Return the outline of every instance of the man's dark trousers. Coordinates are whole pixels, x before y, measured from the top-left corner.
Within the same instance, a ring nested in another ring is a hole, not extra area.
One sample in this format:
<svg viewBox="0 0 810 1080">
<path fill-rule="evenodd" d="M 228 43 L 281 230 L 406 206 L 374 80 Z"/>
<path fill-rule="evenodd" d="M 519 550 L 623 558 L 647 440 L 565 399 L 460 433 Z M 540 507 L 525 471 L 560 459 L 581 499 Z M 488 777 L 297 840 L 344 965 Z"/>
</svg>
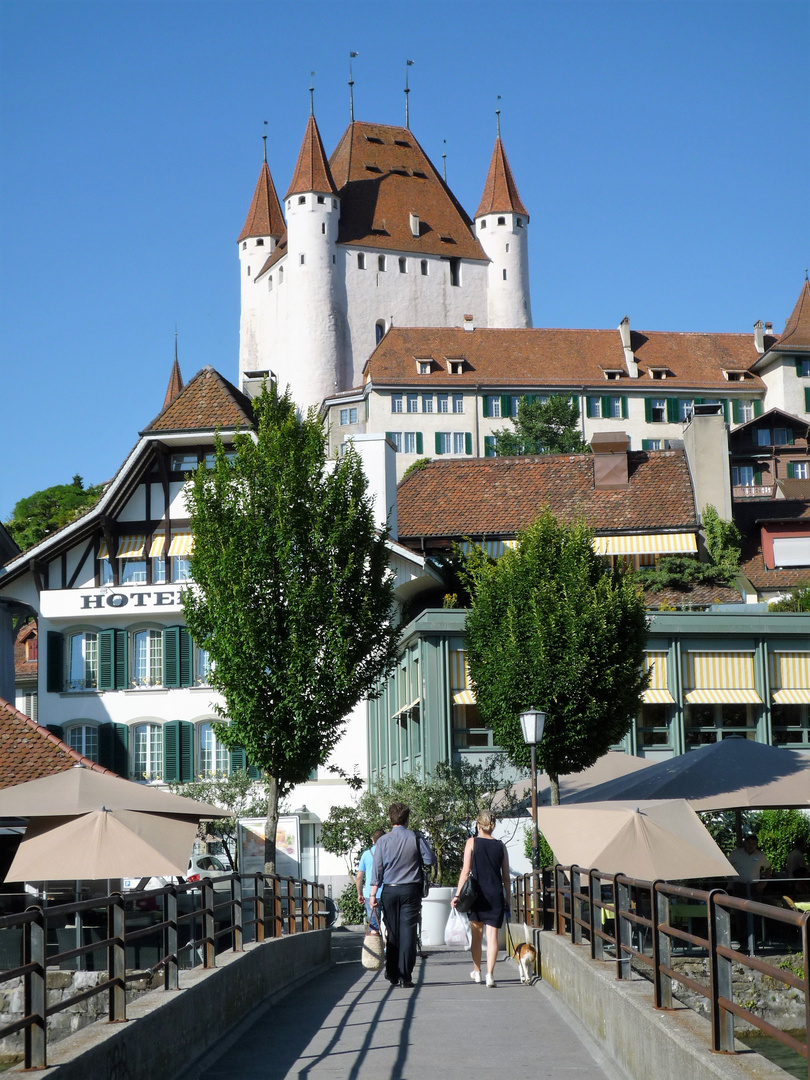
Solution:
<svg viewBox="0 0 810 1080">
<path fill-rule="evenodd" d="M 418 882 L 413 884 L 393 885 L 386 883 L 381 898 L 385 923 L 386 943 L 386 976 L 390 982 L 411 981 L 416 959 L 417 935 L 417 927 L 421 911 L 422 891 L 422 884 Z"/>
</svg>

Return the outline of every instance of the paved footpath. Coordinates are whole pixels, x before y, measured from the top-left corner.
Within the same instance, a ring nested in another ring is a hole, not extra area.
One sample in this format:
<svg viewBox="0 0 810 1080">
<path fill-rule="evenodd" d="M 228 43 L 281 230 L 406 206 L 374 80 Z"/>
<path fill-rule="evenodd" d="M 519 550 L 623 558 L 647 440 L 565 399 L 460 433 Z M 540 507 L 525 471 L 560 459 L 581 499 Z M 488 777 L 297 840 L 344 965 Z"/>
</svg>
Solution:
<svg viewBox="0 0 810 1080">
<path fill-rule="evenodd" d="M 470 954 L 443 950 L 430 951 L 416 963 L 413 990 L 391 987 L 380 972 L 367 972 L 360 963 L 361 936 L 357 931 L 339 930 L 333 933 L 334 968 L 275 1003 L 262 1006 L 207 1054 L 204 1061 L 184 1074 L 183 1080 L 445 1080 L 620 1080 L 617 1072 L 586 1033 L 539 980 L 531 987 L 521 986 L 516 964 L 501 957 L 496 967 L 497 986 L 492 989 L 470 982 Z"/>
</svg>

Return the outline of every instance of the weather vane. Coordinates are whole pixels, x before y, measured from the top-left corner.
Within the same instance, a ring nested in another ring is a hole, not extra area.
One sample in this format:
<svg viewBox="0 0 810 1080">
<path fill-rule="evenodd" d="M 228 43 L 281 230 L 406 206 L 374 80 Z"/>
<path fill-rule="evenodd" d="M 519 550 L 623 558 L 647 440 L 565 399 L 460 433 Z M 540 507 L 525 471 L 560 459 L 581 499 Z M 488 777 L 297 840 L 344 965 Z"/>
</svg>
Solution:
<svg viewBox="0 0 810 1080">
<path fill-rule="evenodd" d="M 310 111 L 311 115 L 314 115 L 314 79 L 316 72 L 312 70 L 310 74 L 311 78 L 309 90 L 310 94 Z"/>
<path fill-rule="evenodd" d="M 350 75 L 348 84 L 350 89 L 350 122 L 354 122 L 353 88 L 354 84 L 352 70 L 352 59 L 358 57 L 358 52 L 354 51 L 350 52 L 349 75 Z"/>
<path fill-rule="evenodd" d="M 410 92 L 408 80 L 408 68 L 413 65 L 414 61 L 410 60 L 406 60 L 406 71 L 405 94 L 405 125 L 406 129 L 409 129 L 409 94 Z"/>
</svg>

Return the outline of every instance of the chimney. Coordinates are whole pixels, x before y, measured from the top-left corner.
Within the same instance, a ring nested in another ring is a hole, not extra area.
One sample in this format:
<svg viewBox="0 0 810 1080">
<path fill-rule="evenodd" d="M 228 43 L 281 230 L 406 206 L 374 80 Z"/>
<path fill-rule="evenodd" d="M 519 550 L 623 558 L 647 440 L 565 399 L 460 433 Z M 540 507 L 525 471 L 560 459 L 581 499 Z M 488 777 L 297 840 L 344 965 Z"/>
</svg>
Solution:
<svg viewBox="0 0 810 1080">
<path fill-rule="evenodd" d="M 631 344 L 631 338 L 629 317 L 625 316 L 618 327 L 624 352 L 624 358 L 629 377 L 634 378 L 639 378 L 638 365 L 635 359 Z"/>
<path fill-rule="evenodd" d="M 773 335 L 773 322 L 765 322 L 765 335 Z"/>
<path fill-rule="evenodd" d="M 732 504 L 730 480 L 728 431 L 721 411 L 717 410 L 712 414 L 701 407 L 696 406 L 694 415 L 683 431 L 683 443 L 694 492 L 697 512 L 702 515 L 707 505 L 712 505 L 723 520 L 732 520 Z"/>
<path fill-rule="evenodd" d="M 475 329 L 474 320 L 474 316 L 471 314 L 465 314 L 463 318 L 464 318 L 463 328 L 468 331 L 471 331 Z"/>
<path fill-rule="evenodd" d="M 613 490 L 627 488 L 629 484 L 628 454 L 630 446 L 630 438 L 625 432 L 597 432 L 592 436 L 591 447 L 594 463 L 594 486 L 596 490 Z"/>
<path fill-rule="evenodd" d="M 753 327 L 754 331 L 754 340 L 756 349 L 759 354 L 763 354 L 765 350 L 764 347 L 763 324 L 761 320 L 757 320 Z"/>
</svg>

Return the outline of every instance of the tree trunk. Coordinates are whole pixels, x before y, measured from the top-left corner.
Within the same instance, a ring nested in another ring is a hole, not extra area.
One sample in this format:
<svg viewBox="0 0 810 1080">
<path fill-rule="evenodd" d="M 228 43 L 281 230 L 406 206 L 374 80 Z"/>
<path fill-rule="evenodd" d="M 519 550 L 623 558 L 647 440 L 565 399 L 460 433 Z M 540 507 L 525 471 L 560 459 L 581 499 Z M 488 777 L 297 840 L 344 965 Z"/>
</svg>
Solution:
<svg viewBox="0 0 810 1080">
<path fill-rule="evenodd" d="M 265 826 L 265 855 L 264 874 L 276 874 L 276 838 L 279 815 L 278 790 L 277 778 L 268 776 L 266 789 L 268 796 L 267 812 Z"/>
<path fill-rule="evenodd" d="M 551 805 L 560 805 L 560 792 L 558 774 L 547 773 L 550 783 L 550 799 Z"/>
</svg>

